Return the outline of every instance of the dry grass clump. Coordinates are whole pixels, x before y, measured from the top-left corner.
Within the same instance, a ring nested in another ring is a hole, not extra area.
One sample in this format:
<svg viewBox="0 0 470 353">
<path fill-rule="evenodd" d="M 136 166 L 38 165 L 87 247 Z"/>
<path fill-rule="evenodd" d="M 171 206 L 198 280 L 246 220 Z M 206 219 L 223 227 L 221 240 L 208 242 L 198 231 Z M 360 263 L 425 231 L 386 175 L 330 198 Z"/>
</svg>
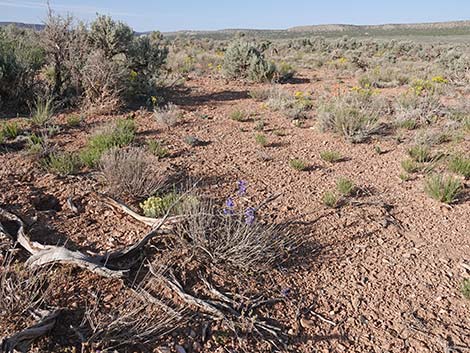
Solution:
<svg viewBox="0 0 470 353">
<path fill-rule="evenodd" d="M 0 336 L 11 333 L 25 328 L 33 322 L 34 318 L 31 314 L 41 309 L 45 309 L 54 286 L 51 282 L 55 281 L 56 278 L 50 267 L 42 267 L 34 269 L 27 268 L 24 264 L 15 262 L 11 256 L 7 255 L 4 259 L 0 267 L 0 315 L 2 318 L 2 327 L 6 329 L 11 328 L 10 332 L 0 332 Z"/>
<path fill-rule="evenodd" d="M 173 309 L 162 301 L 163 295 L 153 290 L 151 280 L 144 279 L 145 283 L 135 290 L 122 289 L 114 295 L 118 298 L 117 303 L 111 310 L 100 300 L 88 306 L 81 325 L 82 331 L 86 332 L 87 342 L 91 343 L 95 348 L 108 349 L 116 349 L 123 346 L 147 344 L 158 341 L 161 337 L 175 329 L 183 316 L 177 309 Z"/>
<path fill-rule="evenodd" d="M 332 98 L 328 101 L 324 101 L 318 106 L 317 115 L 319 126 L 322 131 L 331 131 L 342 134 L 348 141 L 355 143 L 363 142 L 369 139 L 371 135 L 378 132 L 379 128 L 379 118 L 387 113 L 387 106 L 385 101 L 374 95 L 367 95 L 360 92 L 351 92 L 347 94 Z"/>
<path fill-rule="evenodd" d="M 189 248 L 196 256 L 201 261 L 209 265 L 215 265 L 227 270 L 234 270 L 251 273 L 268 269 L 282 258 L 298 244 L 298 238 L 281 226 L 264 224 L 256 220 L 256 210 L 252 208 L 247 209 L 244 214 L 233 212 L 224 212 L 213 204 L 207 201 L 201 201 L 188 209 L 183 222 L 177 226 L 175 233 L 178 240 L 184 248 Z"/>
<path fill-rule="evenodd" d="M 444 108 L 440 102 L 439 98 L 436 94 L 418 95 L 411 93 L 406 93 L 397 97 L 394 104 L 395 118 L 398 125 L 408 128 L 415 128 L 420 125 L 432 123 L 434 121 L 445 114 Z"/>
<path fill-rule="evenodd" d="M 156 157 L 148 153 L 143 149 L 134 147 L 127 147 L 125 148 L 114 148 L 105 153 L 101 158 L 100 163 L 100 169 L 104 176 L 110 192 L 112 195 L 119 196 L 125 195 L 137 198 L 143 198 L 154 194 L 165 185 L 166 178 L 164 170 L 160 168 L 158 160 Z"/>
<path fill-rule="evenodd" d="M 168 103 L 165 107 L 155 109 L 154 116 L 157 122 L 162 125 L 166 127 L 172 127 L 177 125 L 181 120 L 183 116 L 182 110 L 176 105 L 172 103 Z"/>
</svg>

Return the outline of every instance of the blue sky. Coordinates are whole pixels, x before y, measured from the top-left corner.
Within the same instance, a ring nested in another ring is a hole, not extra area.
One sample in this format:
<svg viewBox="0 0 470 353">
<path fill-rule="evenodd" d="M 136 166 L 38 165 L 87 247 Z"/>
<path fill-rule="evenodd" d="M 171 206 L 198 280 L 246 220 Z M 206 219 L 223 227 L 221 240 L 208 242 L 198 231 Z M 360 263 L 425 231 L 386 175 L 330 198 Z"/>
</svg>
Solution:
<svg viewBox="0 0 470 353">
<path fill-rule="evenodd" d="M 190 29 L 257 28 L 281 29 L 299 25 L 342 23 L 351 24 L 369 24 L 427 22 L 470 19 L 470 0 L 298 0 L 158 0 L 150 1 L 138 0 L 124 1 L 102 0 L 50 0 L 51 6 L 59 13 L 72 13 L 77 17 L 88 21 L 92 19 L 96 13 L 108 14 L 129 24 L 137 31 L 155 30 L 168 31 Z M 14 21 L 30 23 L 41 23 L 45 16 L 45 0 L 0 0 L 0 21 Z"/>
</svg>

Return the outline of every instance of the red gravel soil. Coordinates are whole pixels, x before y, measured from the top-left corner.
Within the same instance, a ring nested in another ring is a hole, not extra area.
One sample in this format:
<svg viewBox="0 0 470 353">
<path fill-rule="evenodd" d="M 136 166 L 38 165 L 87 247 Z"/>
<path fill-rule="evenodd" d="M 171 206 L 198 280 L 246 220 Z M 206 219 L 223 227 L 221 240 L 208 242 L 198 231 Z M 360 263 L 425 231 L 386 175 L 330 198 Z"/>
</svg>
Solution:
<svg viewBox="0 0 470 353">
<path fill-rule="evenodd" d="M 419 174 L 407 181 L 400 180 L 401 164 L 415 132 L 406 131 L 399 142 L 395 132 L 375 137 L 367 143 L 351 144 L 338 135 L 320 132 L 316 127 L 314 109 L 303 126 L 296 126 L 280 113 L 271 111 L 247 94 L 250 90 L 268 85 L 253 85 L 210 77 L 192 77 L 182 90 L 173 92 L 169 98 L 185 112 L 182 124 L 168 128 L 159 126 L 151 112 L 140 110 L 131 113 L 138 127 L 137 145 L 153 138 L 164 142 L 171 154 L 160 162 L 176 171 L 182 171 L 194 180 L 201 178 L 202 193 L 221 200 L 235 193 L 237 180 L 247 181 L 249 202 L 257 204 L 273 193 L 281 194 L 263 210 L 263 217 L 280 222 L 291 222 L 291 226 L 301 237 L 305 245 L 260 280 L 214 279 L 217 284 L 233 291 L 248 292 L 263 291 L 273 297 L 287 293 L 283 302 L 267 308 L 264 313 L 277 322 L 285 333 L 285 345 L 274 345 L 254 335 L 237 339 L 233 334 L 223 341 L 213 336 L 203 341 L 199 323 L 189 320 L 160 341 L 144 348 L 118 348 L 117 351 L 176 351 L 176 343 L 189 352 L 268 352 L 275 351 L 308 352 L 461 352 L 470 349 L 470 301 L 461 294 L 461 282 L 470 275 L 464 264 L 470 263 L 470 209 L 468 184 L 457 203 L 446 207 L 424 193 L 424 176 Z M 104 205 L 95 196 L 96 192 L 105 190 L 97 174 L 84 172 L 77 176 L 59 177 L 46 172 L 18 146 L 9 142 L 0 154 L 0 206 L 24 219 L 33 240 L 46 244 L 64 244 L 71 249 L 99 253 L 124 247 L 139 239 L 149 228 L 129 217 Z M 58 265 L 60 292 L 52 301 L 69 311 L 67 318 L 58 323 L 51 334 L 32 346 L 37 351 L 69 351 L 79 349 L 77 338 L 68 327 L 80 324 L 83 307 L 94 291 L 102 292 L 111 303 L 118 297 L 123 285 L 119 280 L 104 279 L 85 270 Z M 67 127 L 65 114 L 54 118 L 61 131 L 51 139 L 61 149 L 76 151 L 85 145 L 86 139 L 96 126 L 115 119 L 119 116 L 89 116 L 77 127 Z M 306 71 L 300 73 L 298 82 L 282 85 L 284 90 L 310 92 L 315 103 L 322 94 L 351 88 L 353 80 L 338 81 L 330 71 Z M 324 193 L 334 188 L 339 177 L 350 178 L 358 191 L 332 210 L 322 203 Z M 436 146 L 437 151 L 457 150 L 469 154 L 470 140 L 468 134 L 460 142 Z M 327 163 L 320 158 L 320 151 L 336 150 L 344 157 L 339 163 Z M 229 114 L 235 110 L 242 110 L 250 114 L 250 119 L 242 122 L 231 120 Z M 300 159 L 309 164 L 305 171 L 297 171 L 288 164 L 291 159 Z M 191 148 L 184 141 L 190 135 L 208 143 Z M 81 212 L 74 214 L 67 206 L 68 197 L 72 197 Z M 254 136 L 261 133 L 267 137 L 268 146 L 258 145 Z M 396 90 L 388 89 L 382 93 L 392 97 Z M 264 122 L 263 131 L 256 131 L 260 119 Z M 3 329 L 4 335 L 11 335 L 13 330 Z M 25 125 L 25 119 L 13 118 L 21 123 Z"/>
</svg>

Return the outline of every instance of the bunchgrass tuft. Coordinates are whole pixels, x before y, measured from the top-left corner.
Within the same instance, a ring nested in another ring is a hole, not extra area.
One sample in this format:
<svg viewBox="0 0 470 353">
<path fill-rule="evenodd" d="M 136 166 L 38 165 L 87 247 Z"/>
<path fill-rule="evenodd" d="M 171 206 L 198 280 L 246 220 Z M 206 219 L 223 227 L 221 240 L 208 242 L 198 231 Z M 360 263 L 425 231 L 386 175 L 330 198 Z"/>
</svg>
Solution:
<svg viewBox="0 0 470 353">
<path fill-rule="evenodd" d="M 246 112 L 245 112 L 241 110 L 234 110 L 230 115 L 230 119 L 235 121 L 242 122 L 246 121 L 247 120 L 247 116 Z"/>
<path fill-rule="evenodd" d="M 407 159 L 401 162 L 402 169 L 403 168 L 407 173 L 411 173 L 410 174 L 419 172 L 422 168 L 421 167 L 417 162 L 412 159 Z"/>
<path fill-rule="evenodd" d="M 461 175 L 466 178 L 464 179 L 469 179 L 470 177 L 470 158 L 467 157 L 463 155 L 455 155 L 450 159 L 449 164 L 449 169 L 453 172 Z"/>
<path fill-rule="evenodd" d="M 163 146 L 161 142 L 157 140 L 148 140 L 147 143 L 147 148 L 151 154 L 155 155 L 159 158 L 164 158 L 168 156 L 169 152 L 167 148 Z"/>
<path fill-rule="evenodd" d="M 269 143 L 267 137 L 263 134 L 256 134 L 255 136 L 255 140 L 257 144 L 263 147 L 269 146 L 268 145 Z"/>
<path fill-rule="evenodd" d="M 66 152 L 53 152 L 46 157 L 42 160 L 42 164 L 46 170 L 55 174 L 62 175 L 60 176 L 76 174 L 79 171 L 82 164 L 78 155 L 74 153 Z"/>
<path fill-rule="evenodd" d="M 424 145 L 417 145 L 408 149 L 408 155 L 415 161 L 419 163 L 423 163 L 428 162 L 432 160 L 432 156 L 429 147 Z"/>
<path fill-rule="evenodd" d="M 308 169 L 308 164 L 304 161 L 300 159 L 291 159 L 289 162 L 290 167 L 298 171 L 304 171 Z"/>
<path fill-rule="evenodd" d="M 1 129 L 1 135 L 5 138 L 11 139 L 15 139 L 20 133 L 20 128 L 17 122 L 6 122 L 8 123 L 4 123 Z"/>
<path fill-rule="evenodd" d="M 336 151 L 321 151 L 320 154 L 321 159 L 327 162 L 331 163 L 335 163 L 341 161 L 342 157 L 340 153 Z"/>
<path fill-rule="evenodd" d="M 462 280 L 461 288 L 461 292 L 464 297 L 465 298 L 469 300 L 470 300 L 470 278 L 469 278 Z"/>
<path fill-rule="evenodd" d="M 337 183 L 336 184 L 337 189 L 341 194 L 345 196 L 349 196 L 354 192 L 355 188 L 355 187 L 354 183 L 350 180 L 342 177 L 343 178 L 338 179 Z"/>
<path fill-rule="evenodd" d="M 425 191 L 427 195 L 436 200 L 448 204 L 450 204 L 456 201 L 459 194 L 462 190 L 462 185 L 461 181 L 457 179 L 450 176 L 446 177 L 438 174 L 435 174 L 428 177 L 425 182 Z"/>
<path fill-rule="evenodd" d="M 328 207 L 333 208 L 337 207 L 338 203 L 338 199 L 337 195 L 333 192 L 331 191 L 329 191 L 325 192 L 322 198 L 322 203 Z"/>
<path fill-rule="evenodd" d="M 54 113 L 54 109 L 55 109 L 53 101 L 51 98 L 40 98 L 36 100 L 31 117 L 31 122 L 34 126 L 43 127 L 49 124 L 51 120 Z"/>
</svg>

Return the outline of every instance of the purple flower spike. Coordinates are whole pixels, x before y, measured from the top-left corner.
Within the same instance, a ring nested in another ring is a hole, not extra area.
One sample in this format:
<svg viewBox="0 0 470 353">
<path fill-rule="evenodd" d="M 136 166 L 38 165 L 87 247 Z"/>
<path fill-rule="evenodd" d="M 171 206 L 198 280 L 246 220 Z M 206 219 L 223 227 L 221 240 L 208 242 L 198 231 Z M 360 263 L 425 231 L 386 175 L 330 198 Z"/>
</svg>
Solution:
<svg viewBox="0 0 470 353">
<path fill-rule="evenodd" d="M 229 215 L 233 215 L 233 209 L 235 205 L 233 200 L 232 198 L 228 198 L 226 201 L 224 210 L 224 214 Z"/>
<path fill-rule="evenodd" d="M 250 207 L 246 209 L 245 214 L 245 222 L 247 225 L 251 225 L 254 223 L 255 219 L 255 209 L 252 207 Z"/>
<path fill-rule="evenodd" d="M 242 196 L 246 194 L 247 189 L 247 185 L 246 181 L 242 180 L 240 180 L 237 182 L 238 194 L 240 196 Z"/>
<path fill-rule="evenodd" d="M 281 295 L 285 296 L 286 297 L 290 294 L 291 290 L 290 288 L 285 288 L 281 290 Z"/>
</svg>

